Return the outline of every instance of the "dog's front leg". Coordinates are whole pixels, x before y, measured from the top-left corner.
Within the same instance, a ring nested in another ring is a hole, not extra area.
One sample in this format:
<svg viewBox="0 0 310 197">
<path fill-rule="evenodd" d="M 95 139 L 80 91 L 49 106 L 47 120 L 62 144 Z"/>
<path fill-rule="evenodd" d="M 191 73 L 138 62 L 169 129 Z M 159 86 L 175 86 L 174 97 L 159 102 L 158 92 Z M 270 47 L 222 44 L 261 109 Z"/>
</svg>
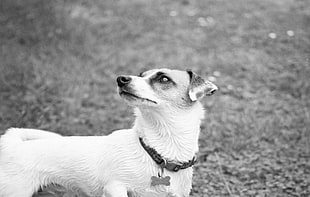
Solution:
<svg viewBox="0 0 310 197">
<path fill-rule="evenodd" d="M 127 190 L 125 186 L 120 182 L 116 181 L 112 181 L 105 185 L 104 189 L 104 193 L 102 197 L 128 197 L 127 194 Z"/>
</svg>

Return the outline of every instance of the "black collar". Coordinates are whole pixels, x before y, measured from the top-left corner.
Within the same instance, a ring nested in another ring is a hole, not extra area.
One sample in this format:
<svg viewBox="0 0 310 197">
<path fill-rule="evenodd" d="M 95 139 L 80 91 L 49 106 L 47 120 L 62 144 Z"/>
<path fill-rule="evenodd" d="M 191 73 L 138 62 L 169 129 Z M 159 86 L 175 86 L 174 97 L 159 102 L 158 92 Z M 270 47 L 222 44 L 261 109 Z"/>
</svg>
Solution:
<svg viewBox="0 0 310 197">
<path fill-rule="evenodd" d="M 180 169 L 184 169 L 188 168 L 192 166 L 196 163 L 196 157 L 194 156 L 192 160 L 190 160 L 187 162 L 174 162 L 163 158 L 155 149 L 150 147 L 146 145 L 141 137 L 139 137 L 139 139 L 140 143 L 145 150 L 156 163 L 157 164 L 162 168 L 164 168 L 168 170 L 169 171 L 176 172 L 180 170 Z"/>
</svg>

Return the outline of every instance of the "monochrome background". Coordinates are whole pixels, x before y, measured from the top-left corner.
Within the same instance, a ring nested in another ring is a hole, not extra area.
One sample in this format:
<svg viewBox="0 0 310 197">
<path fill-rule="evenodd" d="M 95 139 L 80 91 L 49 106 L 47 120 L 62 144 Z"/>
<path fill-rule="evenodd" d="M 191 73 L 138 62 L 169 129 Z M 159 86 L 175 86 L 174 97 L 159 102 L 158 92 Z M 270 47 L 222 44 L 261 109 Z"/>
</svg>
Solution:
<svg viewBox="0 0 310 197">
<path fill-rule="evenodd" d="M 44 129 L 67 135 L 106 135 L 117 129 L 130 127 L 133 121 L 132 110 L 119 97 L 116 90 L 116 76 L 123 74 L 137 74 L 147 69 L 164 67 L 180 69 L 191 69 L 212 81 L 220 87 L 220 91 L 203 101 L 206 111 L 206 116 L 201 128 L 199 161 L 196 165 L 191 196 L 214 196 L 284 197 L 288 196 L 305 197 L 310 196 L 310 6 L 309 0 L 147 0 L 57 0 L 53 1 L 33 0 L 0 0 L 0 135 L 9 127 L 24 127 Z M 43 196 L 75 196 L 59 188 L 47 189 Z"/>
</svg>

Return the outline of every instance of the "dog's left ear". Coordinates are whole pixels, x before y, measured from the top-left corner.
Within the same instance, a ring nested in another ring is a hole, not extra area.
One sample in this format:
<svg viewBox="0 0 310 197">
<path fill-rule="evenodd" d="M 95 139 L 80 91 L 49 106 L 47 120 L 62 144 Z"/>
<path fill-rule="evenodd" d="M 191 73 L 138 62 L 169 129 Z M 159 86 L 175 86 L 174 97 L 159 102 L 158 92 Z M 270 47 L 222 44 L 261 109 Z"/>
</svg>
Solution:
<svg viewBox="0 0 310 197">
<path fill-rule="evenodd" d="M 195 73 L 190 70 L 186 70 L 189 75 L 190 79 L 189 92 L 188 91 L 189 97 L 193 102 L 202 99 L 206 94 L 206 96 L 210 96 L 215 93 L 218 89 L 218 88 L 216 85 L 209 81 L 204 79 Z"/>
</svg>

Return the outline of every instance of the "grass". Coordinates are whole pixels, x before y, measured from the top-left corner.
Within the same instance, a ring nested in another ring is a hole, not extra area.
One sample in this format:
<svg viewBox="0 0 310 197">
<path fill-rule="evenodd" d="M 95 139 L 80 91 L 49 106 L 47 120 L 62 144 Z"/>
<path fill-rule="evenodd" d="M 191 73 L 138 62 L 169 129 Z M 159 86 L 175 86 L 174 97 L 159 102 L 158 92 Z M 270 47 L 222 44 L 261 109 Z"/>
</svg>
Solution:
<svg viewBox="0 0 310 197">
<path fill-rule="evenodd" d="M 200 141 L 200 161 L 196 167 L 192 196 L 310 196 L 310 190 L 310 103 L 309 99 L 310 93 L 310 6 L 307 0 L 264 0 L 260 1 L 244 0 L 236 0 L 232 2 L 222 0 L 138 1 L 98 1 L 57 1 L 45 2 L 37 0 L 1 0 L 0 8 L 0 134 L 10 127 L 26 127 L 46 129 L 66 135 L 103 135 L 117 129 L 130 127 L 133 121 L 131 109 L 123 103 L 116 93 L 115 78 L 121 74 L 135 74 L 153 67 L 165 67 L 183 69 L 190 68 L 206 77 L 212 77 L 221 89 L 219 93 L 204 100 L 206 108 L 206 118 L 202 126 Z M 294 36 L 287 35 L 290 30 L 294 32 Z M 275 38 L 269 33 L 275 33 Z"/>
</svg>

